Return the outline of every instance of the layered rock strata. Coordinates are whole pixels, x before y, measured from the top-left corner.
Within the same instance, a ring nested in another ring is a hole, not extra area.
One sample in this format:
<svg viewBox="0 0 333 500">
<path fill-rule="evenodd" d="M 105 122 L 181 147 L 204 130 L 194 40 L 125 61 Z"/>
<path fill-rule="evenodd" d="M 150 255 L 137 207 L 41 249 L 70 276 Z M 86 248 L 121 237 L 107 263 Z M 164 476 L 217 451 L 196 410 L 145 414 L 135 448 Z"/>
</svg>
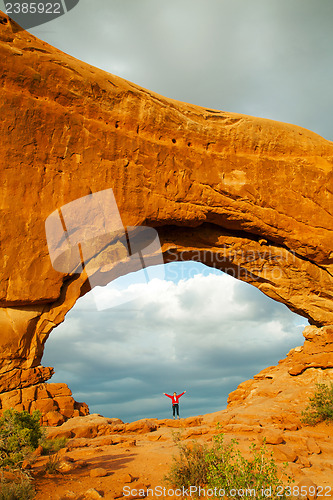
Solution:
<svg viewBox="0 0 333 500">
<path fill-rule="evenodd" d="M 307 318 L 318 327 L 333 324 L 332 181 L 333 143 L 307 130 L 296 126 L 248 116 L 208 109 L 168 99 L 79 61 L 22 31 L 5 15 L 0 13 L 0 53 L 2 69 L 0 77 L 0 174 L 1 178 L 0 343 L 1 348 L 0 387 L 3 408 L 9 391 L 21 391 L 15 406 L 31 402 L 53 371 L 40 365 L 44 344 L 53 328 L 61 323 L 78 298 L 91 288 L 91 275 L 60 272 L 52 267 L 45 232 L 45 222 L 51 213 L 81 197 L 112 188 L 124 227 L 150 226 L 158 230 L 165 262 L 194 259 L 218 268 L 257 287 L 264 293 Z M 106 260 L 113 253 L 123 253 L 125 246 L 119 239 L 104 246 L 90 246 L 89 260 L 96 284 L 105 284 L 124 272 L 135 269 L 136 263 L 124 267 L 123 262 Z M 147 255 L 146 263 L 156 264 L 156 254 Z M 64 418 L 69 412 L 58 405 L 58 409 Z M 32 386 L 34 395 L 25 396 Z"/>
</svg>

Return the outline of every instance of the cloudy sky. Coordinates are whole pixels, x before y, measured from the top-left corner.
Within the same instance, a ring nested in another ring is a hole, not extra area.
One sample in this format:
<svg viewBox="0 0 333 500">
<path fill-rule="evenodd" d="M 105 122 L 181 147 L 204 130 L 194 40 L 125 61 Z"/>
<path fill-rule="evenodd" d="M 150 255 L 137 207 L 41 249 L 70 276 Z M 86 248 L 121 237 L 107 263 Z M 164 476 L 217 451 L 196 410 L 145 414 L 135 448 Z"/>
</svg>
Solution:
<svg viewBox="0 0 333 500">
<path fill-rule="evenodd" d="M 54 331 L 47 343 L 44 364 L 55 366 L 57 371 L 53 381 L 66 381 L 78 400 L 87 402 L 91 410 L 107 416 L 116 416 L 128 421 L 146 417 L 170 417 L 170 401 L 161 394 L 188 391 L 181 401 L 182 417 L 197 415 L 225 408 L 227 396 L 241 382 L 250 378 L 256 373 L 267 366 L 275 364 L 293 347 L 302 344 L 301 332 L 307 321 L 290 312 L 285 306 L 269 299 L 258 290 L 218 271 L 213 272 L 202 265 L 167 264 L 165 279 L 154 278 L 147 284 L 130 284 L 121 291 L 125 302 L 120 306 L 98 311 L 92 294 L 85 295 L 67 316 L 65 322 Z M 128 296 L 136 298 L 127 303 Z"/>
<path fill-rule="evenodd" d="M 332 140 L 333 82 L 333 1 L 327 0 L 80 0 L 78 6 L 61 18 L 30 30 L 33 34 L 75 57 L 169 97 L 212 108 L 264 117 L 300 125 Z M 164 266 L 164 278 L 158 276 L 148 283 L 134 281 L 128 278 L 120 284 L 117 293 L 122 305 L 99 311 L 92 294 L 82 298 L 48 340 L 43 363 L 55 367 L 56 373 L 52 380 L 68 383 L 76 399 L 88 403 L 92 411 L 129 421 L 144 417 L 165 417 L 170 415 L 170 403 L 161 393 L 188 390 L 181 402 L 182 417 L 224 409 L 228 393 L 263 368 L 276 363 L 293 347 L 302 343 L 301 332 L 306 321 L 292 313 L 284 306 L 269 299 L 254 288 L 198 264 L 190 263 Z"/>
</svg>

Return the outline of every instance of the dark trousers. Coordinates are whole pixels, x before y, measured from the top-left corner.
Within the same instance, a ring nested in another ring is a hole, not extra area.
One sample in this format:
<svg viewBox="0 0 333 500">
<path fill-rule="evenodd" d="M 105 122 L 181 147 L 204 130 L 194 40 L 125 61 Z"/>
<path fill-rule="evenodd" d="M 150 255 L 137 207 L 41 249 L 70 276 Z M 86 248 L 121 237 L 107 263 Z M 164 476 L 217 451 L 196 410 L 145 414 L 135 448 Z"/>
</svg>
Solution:
<svg viewBox="0 0 333 500">
<path fill-rule="evenodd" d="M 174 417 L 176 412 L 177 412 L 177 416 L 179 416 L 179 404 L 174 404 L 172 405 L 173 413 L 173 417 Z"/>
</svg>

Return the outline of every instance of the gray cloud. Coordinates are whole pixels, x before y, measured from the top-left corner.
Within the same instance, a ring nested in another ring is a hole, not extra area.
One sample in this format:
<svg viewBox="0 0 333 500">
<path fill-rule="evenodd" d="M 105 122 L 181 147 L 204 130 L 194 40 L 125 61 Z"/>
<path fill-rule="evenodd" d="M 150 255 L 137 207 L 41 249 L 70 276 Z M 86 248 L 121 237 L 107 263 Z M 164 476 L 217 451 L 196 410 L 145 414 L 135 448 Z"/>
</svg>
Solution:
<svg viewBox="0 0 333 500">
<path fill-rule="evenodd" d="M 259 116 L 297 124 L 310 129 L 332 140 L 331 114 L 333 110 L 333 95 L 331 91 L 333 72 L 333 33 L 331 26 L 333 7 L 331 0 L 269 0 L 232 0 L 168 0 L 94 0 L 81 0 L 78 6 L 65 16 L 45 25 L 30 30 L 34 34 L 65 51 L 96 66 L 116 74 L 169 97 L 209 107 Z"/>
<path fill-rule="evenodd" d="M 184 415 L 199 414 L 224 408 L 228 393 L 236 388 L 240 382 L 249 378 L 266 366 L 274 364 L 292 348 L 303 342 L 301 331 L 306 322 L 288 310 L 284 305 L 274 302 L 249 285 L 239 282 L 223 273 L 204 275 L 200 274 L 188 280 L 181 280 L 177 283 L 159 280 L 154 280 L 147 284 L 135 285 L 139 292 L 138 297 L 129 310 L 126 305 L 102 311 L 93 310 L 92 297 L 88 294 L 68 315 L 66 321 L 52 333 L 47 343 L 43 362 L 56 367 L 56 374 L 52 381 L 67 381 L 77 399 L 86 401 L 93 411 L 121 418 L 127 421 L 146 416 L 169 416 L 169 405 L 161 393 L 188 390 L 181 403 Z M 122 292 L 125 296 L 129 292 L 125 288 Z"/>
</svg>

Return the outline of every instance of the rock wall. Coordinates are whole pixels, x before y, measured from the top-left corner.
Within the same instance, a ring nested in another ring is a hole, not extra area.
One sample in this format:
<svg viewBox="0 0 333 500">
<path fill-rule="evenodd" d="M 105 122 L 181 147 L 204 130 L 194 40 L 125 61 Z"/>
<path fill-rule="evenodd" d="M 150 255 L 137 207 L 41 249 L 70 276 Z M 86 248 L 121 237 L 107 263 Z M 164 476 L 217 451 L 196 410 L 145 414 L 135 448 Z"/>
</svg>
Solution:
<svg viewBox="0 0 333 500">
<path fill-rule="evenodd" d="M 0 132 L 1 219 L 0 230 L 1 252 L 0 292 L 1 398 L 4 409 L 8 392 L 21 391 L 14 405 L 22 405 L 22 398 L 31 403 L 53 370 L 40 366 L 44 345 L 53 328 L 61 323 L 78 298 L 91 289 L 87 274 L 61 273 L 52 268 L 45 235 L 45 221 L 52 212 L 81 197 L 112 187 L 124 226 L 149 226 L 158 229 L 165 261 L 196 259 L 216 267 L 256 286 L 264 293 L 307 318 L 318 327 L 333 324 L 332 180 L 333 143 L 307 130 L 296 126 L 248 116 L 208 109 L 168 99 L 77 60 L 39 40 L 27 32 L 18 30 L 17 25 L 1 12 L 0 17 L 0 52 L 2 71 L 0 78 Z M 103 266 L 102 252 L 114 251 L 109 247 L 90 253 L 98 284 L 106 284 L 123 271 L 121 265 Z M 58 404 L 57 410 L 65 417 L 69 413 Z"/>
</svg>

